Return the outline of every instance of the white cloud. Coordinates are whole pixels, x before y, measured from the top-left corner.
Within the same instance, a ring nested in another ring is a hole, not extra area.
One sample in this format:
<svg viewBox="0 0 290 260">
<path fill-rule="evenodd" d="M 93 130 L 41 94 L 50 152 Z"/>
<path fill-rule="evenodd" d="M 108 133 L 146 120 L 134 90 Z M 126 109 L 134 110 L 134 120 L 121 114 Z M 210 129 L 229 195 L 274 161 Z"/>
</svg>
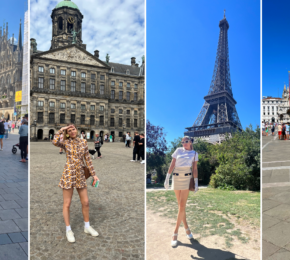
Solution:
<svg viewBox="0 0 290 260">
<path fill-rule="evenodd" d="M 101 60 L 105 60 L 106 53 L 109 53 L 111 62 L 130 64 L 130 57 L 136 57 L 136 62 L 141 61 L 141 58 L 145 52 L 144 47 L 145 38 L 144 7 L 144 0 L 73 0 L 84 16 L 82 29 L 83 43 L 87 45 L 87 49 L 91 54 L 95 50 L 99 50 Z M 61 0 L 31 0 L 31 14 L 30 32 L 31 38 L 36 38 L 38 50 L 44 51 L 49 50 L 51 44 L 52 32 L 51 13 L 53 9 Z"/>
</svg>

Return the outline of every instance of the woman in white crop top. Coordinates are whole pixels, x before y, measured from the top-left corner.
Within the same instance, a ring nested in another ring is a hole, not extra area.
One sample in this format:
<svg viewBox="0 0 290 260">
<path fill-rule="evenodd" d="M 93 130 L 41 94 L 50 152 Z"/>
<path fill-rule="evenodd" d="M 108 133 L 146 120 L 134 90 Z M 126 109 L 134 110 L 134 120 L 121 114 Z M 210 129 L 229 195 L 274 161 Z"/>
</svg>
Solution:
<svg viewBox="0 0 290 260">
<path fill-rule="evenodd" d="M 174 190 L 178 203 L 179 210 L 178 213 L 176 225 L 174 232 L 173 239 L 171 243 L 172 247 L 177 245 L 177 236 L 179 227 L 182 221 L 186 232 L 186 234 L 188 239 L 192 239 L 193 237 L 189 228 L 187 224 L 186 217 L 186 213 L 185 209 L 189 192 L 190 179 L 194 176 L 195 186 L 195 193 L 198 189 L 198 171 L 197 169 L 198 153 L 193 150 L 192 141 L 190 137 L 186 136 L 182 138 L 182 148 L 177 148 L 175 152 L 172 155 L 172 161 L 170 167 L 168 171 L 164 185 L 167 190 L 169 187 L 169 181 L 170 175 L 173 171 L 172 185 L 172 189 Z"/>
</svg>

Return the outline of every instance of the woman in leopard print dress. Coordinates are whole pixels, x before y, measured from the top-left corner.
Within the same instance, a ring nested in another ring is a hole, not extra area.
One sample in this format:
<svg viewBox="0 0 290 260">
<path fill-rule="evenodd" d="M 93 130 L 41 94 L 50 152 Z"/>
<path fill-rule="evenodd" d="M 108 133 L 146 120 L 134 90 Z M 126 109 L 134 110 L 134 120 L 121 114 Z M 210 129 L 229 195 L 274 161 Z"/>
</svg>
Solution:
<svg viewBox="0 0 290 260">
<path fill-rule="evenodd" d="M 66 235 L 69 242 L 75 242 L 75 238 L 70 226 L 70 206 L 72 198 L 74 188 L 76 188 L 78 192 L 82 205 L 82 211 L 84 219 L 85 225 L 84 232 L 92 235 L 93 236 L 98 236 L 98 232 L 91 227 L 89 223 L 89 203 L 87 190 L 86 179 L 84 173 L 84 159 L 85 161 L 90 173 L 94 180 L 93 187 L 98 179 L 95 173 L 94 167 L 90 158 L 87 142 L 85 139 L 81 139 L 77 137 L 77 128 L 73 125 L 69 125 L 69 126 L 61 128 L 55 135 L 53 142 L 53 145 L 63 149 L 66 153 L 67 161 L 65 165 L 63 173 L 58 186 L 63 189 L 63 213 L 64 219 L 66 226 Z M 60 135 L 63 134 L 63 140 L 61 141 Z"/>
</svg>

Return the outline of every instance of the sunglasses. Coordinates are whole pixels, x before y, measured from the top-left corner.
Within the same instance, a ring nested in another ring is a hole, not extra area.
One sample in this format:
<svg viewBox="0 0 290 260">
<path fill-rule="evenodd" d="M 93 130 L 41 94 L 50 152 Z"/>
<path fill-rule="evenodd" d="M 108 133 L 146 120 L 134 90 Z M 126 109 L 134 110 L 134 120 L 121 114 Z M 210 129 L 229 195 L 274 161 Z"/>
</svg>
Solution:
<svg viewBox="0 0 290 260">
<path fill-rule="evenodd" d="M 183 144 L 186 143 L 190 143 L 190 141 L 188 140 L 180 142 Z"/>
</svg>

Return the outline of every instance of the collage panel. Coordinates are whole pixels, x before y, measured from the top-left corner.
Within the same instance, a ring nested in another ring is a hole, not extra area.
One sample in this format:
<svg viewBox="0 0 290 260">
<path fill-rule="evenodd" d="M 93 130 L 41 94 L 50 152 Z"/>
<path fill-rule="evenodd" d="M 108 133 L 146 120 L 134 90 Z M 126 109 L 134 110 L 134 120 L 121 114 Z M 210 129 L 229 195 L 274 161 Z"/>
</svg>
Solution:
<svg viewBox="0 0 290 260">
<path fill-rule="evenodd" d="M 30 65 L 31 79 L 30 94 L 31 112 L 30 217 L 30 259 L 144 259 L 145 200 L 144 181 L 144 143 L 145 121 L 144 101 L 145 75 L 145 6 L 143 0 L 133 1 L 107 1 L 31 0 L 31 56 Z"/>
<path fill-rule="evenodd" d="M 28 98 L 29 70 L 28 66 L 29 58 L 28 32 L 29 26 L 28 2 L 25 0 L 14 0 L 9 2 L 1 2 L 0 15 L 1 22 L 0 29 L 0 160 L 1 164 L 0 171 L 0 259 L 28 259 L 28 245 L 29 241 L 28 228 L 28 187 L 29 183 L 28 168 L 28 134 L 29 130 L 28 119 Z"/>
<path fill-rule="evenodd" d="M 146 157 L 146 260 L 163 259 L 217 259 L 221 260 L 238 259 L 260 259 L 260 88 L 260 1 L 207 1 L 207 4 L 199 1 L 179 1 L 178 5 L 173 1 L 155 1 L 147 0 L 146 41 L 147 60 L 146 133 L 147 138 Z"/>
<path fill-rule="evenodd" d="M 290 56 L 288 44 L 288 27 L 290 19 L 286 12 L 290 7 L 289 1 L 282 1 L 274 4 L 270 1 L 264 0 L 262 9 L 263 15 L 263 23 L 262 40 L 263 44 L 262 55 L 262 78 L 263 82 L 262 93 L 261 115 L 262 127 L 262 213 L 262 231 L 263 235 L 262 244 L 262 259 L 268 260 L 273 259 L 290 259 L 290 234 L 289 236 L 290 202 L 289 198 L 290 192 L 290 161 L 288 155 L 290 151 L 289 147 L 290 105 L 289 95 L 290 71 L 289 60 Z"/>
</svg>

